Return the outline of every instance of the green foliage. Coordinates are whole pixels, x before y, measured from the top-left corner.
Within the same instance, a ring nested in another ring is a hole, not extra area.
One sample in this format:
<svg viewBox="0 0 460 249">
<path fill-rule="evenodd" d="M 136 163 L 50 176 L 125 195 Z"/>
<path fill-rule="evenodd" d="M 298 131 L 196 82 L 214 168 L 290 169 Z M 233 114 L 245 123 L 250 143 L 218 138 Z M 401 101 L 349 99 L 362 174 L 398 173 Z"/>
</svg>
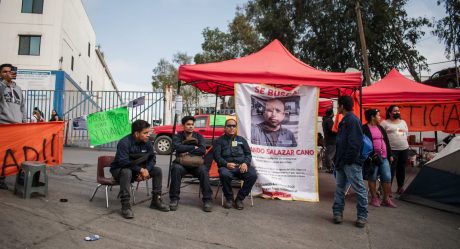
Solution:
<svg viewBox="0 0 460 249">
<path fill-rule="evenodd" d="M 334 71 L 344 71 L 350 67 L 363 69 L 362 57 L 355 11 L 356 1 L 344 0 L 250 0 L 243 8 L 238 10 L 228 32 L 223 32 L 217 29 L 212 30 L 207 27 L 203 32 L 205 41 L 202 45 L 203 53 L 195 55 L 195 62 L 199 63 L 224 60 L 240 57 L 256 51 L 263 45 L 277 39 L 281 41 L 289 51 L 306 63 L 320 69 Z M 361 10 L 369 59 L 370 69 L 374 77 L 383 77 L 394 67 L 400 69 L 407 69 L 418 80 L 417 69 L 427 67 L 425 58 L 418 53 L 415 46 L 424 34 L 421 28 L 429 24 L 429 20 L 425 18 L 408 18 L 404 7 L 408 0 L 370 0 L 361 2 Z"/>
<path fill-rule="evenodd" d="M 460 0 L 438 0 L 437 3 L 439 5 L 443 4 L 445 8 L 446 16 L 435 23 L 435 29 L 432 33 L 439 38 L 439 40 L 444 42 L 445 46 L 446 57 L 449 59 L 453 57 L 458 59 L 460 56 Z M 455 55 L 453 54 L 455 50 Z"/>
<path fill-rule="evenodd" d="M 177 91 L 178 73 L 178 66 L 186 64 L 191 64 L 192 60 L 192 57 L 187 55 L 186 53 L 178 52 L 173 55 L 172 63 L 165 59 L 161 59 L 153 70 L 152 83 L 153 89 L 158 90 L 164 90 L 169 87 L 171 87 L 173 91 L 173 97 L 175 96 Z M 183 103 L 185 111 L 189 112 L 192 106 L 197 102 L 198 98 L 198 93 L 197 89 L 189 85 L 180 87 L 182 88 L 180 93 L 183 97 Z"/>
</svg>

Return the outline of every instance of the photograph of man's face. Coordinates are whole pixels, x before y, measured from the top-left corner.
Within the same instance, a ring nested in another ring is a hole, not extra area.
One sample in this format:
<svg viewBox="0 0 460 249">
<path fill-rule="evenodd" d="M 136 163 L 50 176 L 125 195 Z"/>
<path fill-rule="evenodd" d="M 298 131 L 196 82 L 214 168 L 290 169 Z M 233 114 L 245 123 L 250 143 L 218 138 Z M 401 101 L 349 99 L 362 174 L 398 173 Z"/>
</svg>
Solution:
<svg viewBox="0 0 460 249">
<path fill-rule="evenodd" d="M 299 104 L 300 98 L 299 96 L 295 96 L 279 98 L 263 98 L 256 96 L 251 96 L 251 144 L 280 147 L 296 147 L 298 134 L 299 114 L 300 108 Z"/>
<path fill-rule="evenodd" d="M 285 108 L 284 103 L 280 100 L 276 99 L 272 99 L 265 102 L 265 109 L 263 115 L 265 121 L 267 125 L 272 127 L 275 128 L 280 126 L 283 121 L 285 117 Z"/>
</svg>

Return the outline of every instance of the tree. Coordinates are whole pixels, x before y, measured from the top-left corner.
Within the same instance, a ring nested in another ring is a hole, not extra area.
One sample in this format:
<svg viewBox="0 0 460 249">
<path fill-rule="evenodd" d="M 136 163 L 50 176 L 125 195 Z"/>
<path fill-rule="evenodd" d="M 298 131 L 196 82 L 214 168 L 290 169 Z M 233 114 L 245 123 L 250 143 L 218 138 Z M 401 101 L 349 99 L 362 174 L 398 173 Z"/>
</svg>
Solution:
<svg viewBox="0 0 460 249">
<path fill-rule="evenodd" d="M 153 69 L 152 84 L 153 89 L 160 89 L 164 91 L 167 87 L 172 87 L 173 91 L 173 96 L 175 96 L 177 90 L 178 74 L 178 66 L 185 64 L 191 64 L 192 60 L 192 57 L 187 55 L 186 53 L 178 52 L 173 55 L 172 63 L 163 58 L 159 62 L 155 68 Z M 198 98 L 196 89 L 190 85 L 186 85 L 181 87 L 181 93 L 180 93 L 183 97 L 183 103 L 185 111 L 188 115 L 191 115 L 191 109 L 196 103 Z"/>
<path fill-rule="evenodd" d="M 239 10 L 232 24 L 236 23 L 236 19 L 245 20 L 244 24 L 250 28 L 251 37 L 250 41 L 255 40 L 254 44 L 266 44 L 275 39 L 280 40 L 289 51 L 306 63 L 323 70 L 344 71 L 350 67 L 363 68 L 355 10 L 355 1 L 344 0 L 250 0 L 243 8 Z M 371 72 L 374 77 L 383 77 L 394 67 L 400 69 L 407 68 L 415 79 L 419 79 L 415 68 L 426 68 L 426 60 L 414 47 L 424 34 L 421 28 L 430 22 L 425 18 L 408 18 L 404 6 L 408 0 L 369 0 L 361 2 L 365 36 L 367 44 Z M 233 36 L 231 30 L 227 33 L 219 31 L 219 35 L 210 36 L 204 35 L 205 40 L 204 44 L 220 44 L 219 51 L 229 51 L 230 53 L 221 52 L 220 55 L 239 57 L 247 53 L 235 53 L 234 43 L 227 43 Z M 214 48 L 207 46 L 203 46 L 203 54 L 211 54 Z M 246 51 L 257 48 L 257 46 L 248 46 Z M 236 44 L 241 48 L 245 44 Z M 226 39 L 220 40 L 221 36 Z"/>
<path fill-rule="evenodd" d="M 435 23 L 435 29 L 432 33 L 445 43 L 445 47 L 446 56 L 449 60 L 451 57 L 459 59 L 460 55 L 460 1 L 456 0 L 438 0 L 437 3 L 439 5 L 443 4 L 446 12 L 446 16 Z"/>
</svg>

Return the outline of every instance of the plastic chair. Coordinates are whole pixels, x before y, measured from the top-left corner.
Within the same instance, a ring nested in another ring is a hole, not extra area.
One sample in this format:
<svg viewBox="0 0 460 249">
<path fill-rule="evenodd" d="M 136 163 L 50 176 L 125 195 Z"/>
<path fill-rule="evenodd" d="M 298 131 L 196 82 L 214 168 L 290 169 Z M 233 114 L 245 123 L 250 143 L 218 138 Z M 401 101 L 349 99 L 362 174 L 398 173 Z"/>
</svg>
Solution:
<svg viewBox="0 0 460 249">
<path fill-rule="evenodd" d="M 109 208 L 108 193 L 108 188 L 115 186 L 120 184 L 111 177 L 109 178 L 105 177 L 105 173 L 104 169 L 110 167 L 115 157 L 113 156 L 99 156 L 98 160 L 97 171 L 97 181 L 98 185 L 94 191 L 89 201 L 92 201 L 96 193 L 101 186 L 105 186 L 106 207 Z M 131 187 L 131 194 L 133 198 L 133 204 L 135 203 L 135 199 L 134 190 L 132 186 Z"/>
</svg>

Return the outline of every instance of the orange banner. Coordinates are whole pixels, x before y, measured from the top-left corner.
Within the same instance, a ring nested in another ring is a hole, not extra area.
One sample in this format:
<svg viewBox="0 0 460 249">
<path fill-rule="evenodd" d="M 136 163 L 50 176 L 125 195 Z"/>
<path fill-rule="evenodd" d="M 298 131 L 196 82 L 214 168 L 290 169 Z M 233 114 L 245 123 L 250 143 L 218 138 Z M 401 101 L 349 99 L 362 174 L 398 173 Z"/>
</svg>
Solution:
<svg viewBox="0 0 460 249">
<path fill-rule="evenodd" d="M 460 133 L 460 102 L 434 103 L 430 103 L 396 103 L 394 104 L 400 107 L 401 114 L 401 118 L 406 121 L 410 132 L 419 131 L 443 131 L 449 133 Z M 375 108 L 379 109 L 383 120 L 385 117 L 386 111 L 390 104 L 367 104 L 363 105 L 363 120 L 364 118 L 364 111 L 368 109 Z"/>
<path fill-rule="evenodd" d="M 62 163 L 63 141 L 64 122 L 48 122 L 44 123 L 10 124 L 0 124 L 0 160 L 1 163 L 0 176 L 7 176 L 16 174 L 20 168 L 23 161 L 38 161 L 45 162 L 48 166 L 55 165 L 59 165 Z"/>
</svg>

